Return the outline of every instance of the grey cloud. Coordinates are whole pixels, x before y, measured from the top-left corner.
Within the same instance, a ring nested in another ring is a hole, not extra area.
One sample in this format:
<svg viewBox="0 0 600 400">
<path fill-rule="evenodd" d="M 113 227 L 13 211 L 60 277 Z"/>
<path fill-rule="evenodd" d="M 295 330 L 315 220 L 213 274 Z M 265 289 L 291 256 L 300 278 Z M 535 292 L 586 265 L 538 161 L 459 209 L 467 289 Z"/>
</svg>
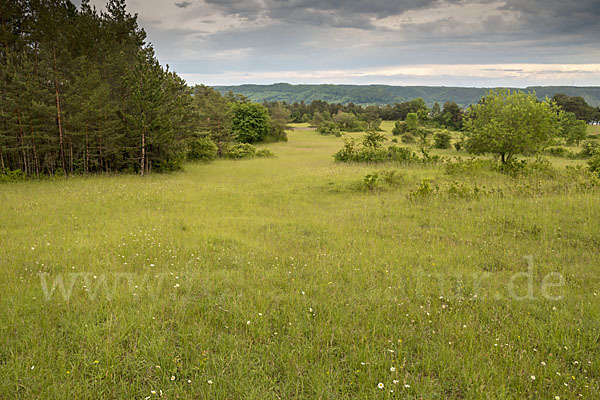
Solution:
<svg viewBox="0 0 600 400">
<path fill-rule="evenodd" d="M 212 4 L 226 14 L 238 15 L 250 19 L 254 19 L 263 15 L 275 20 L 293 24 L 301 24 L 315 26 L 329 26 L 343 28 L 374 29 L 369 19 L 373 18 L 382 18 L 392 15 L 397 15 L 410 10 L 424 9 L 439 3 L 439 0 L 390 0 L 376 1 L 354 0 L 266 0 L 262 2 L 255 0 L 247 0 L 243 2 L 232 0 L 205 0 L 207 4 Z M 452 0 L 453 3 L 461 0 Z"/>
<path fill-rule="evenodd" d="M 352 70 L 355 82 L 372 83 L 372 77 L 355 71 L 386 66 L 420 64 L 515 64 L 536 63 L 543 64 L 600 63 L 597 39 L 600 35 L 600 0 L 571 0 L 565 3 L 557 0 L 386 0 L 382 1 L 340 0 L 204 0 L 188 5 L 185 13 L 177 13 L 178 21 L 186 24 L 146 24 L 160 14 L 156 13 L 144 20 L 144 2 L 131 11 L 139 12 L 141 25 L 145 27 L 161 61 L 169 64 L 180 74 L 225 74 L 227 70 L 240 74 L 272 71 L 276 75 L 278 71 Z M 460 4 L 469 15 L 442 15 L 438 10 L 439 19 L 423 18 L 429 10 L 444 4 Z M 420 10 L 424 12 L 403 20 L 398 28 L 387 28 L 372 23 L 373 20 Z M 498 76 L 512 72 L 515 79 L 520 79 L 523 71 L 498 69 Z M 440 83 L 456 83 L 457 77 L 440 77 Z M 463 84 L 480 79 L 490 82 L 493 78 L 464 78 Z M 401 75 L 377 78 L 381 80 L 402 79 Z M 491 4 L 486 7 L 468 7 L 482 3 Z M 563 76 L 561 71 L 553 71 L 544 72 Z M 192 0 L 176 0 L 184 4 Z M 165 8 L 172 7 L 172 3 L 166 3 Z"/>
<path fill-rule="evenodd" d="M 190 1 L 181 1 L 183 2 L 175 3 L 176 8 L 177 7 L 180 8 L 184 8 L 184 9 L 188 7 L 194 3 Z"/>
</svg>

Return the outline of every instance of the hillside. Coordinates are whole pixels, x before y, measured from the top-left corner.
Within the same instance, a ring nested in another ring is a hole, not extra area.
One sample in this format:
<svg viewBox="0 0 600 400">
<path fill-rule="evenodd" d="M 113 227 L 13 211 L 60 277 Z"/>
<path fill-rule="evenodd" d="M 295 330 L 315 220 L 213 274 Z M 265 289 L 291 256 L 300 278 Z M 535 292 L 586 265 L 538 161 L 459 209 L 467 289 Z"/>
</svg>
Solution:
<svg viewBox="0 0 600 400">
<path fill-rule="evenodd" d="M 258 102 L 269 101 L 302 102 L 309 103 L 315 100 L 322 100 L 332 103 L 379 104 L 390 104 L 399 103 L 419 97 L 423 98 L 428 106 L 432 106 L 436 101 L 441 104 L 447 101 L 453 101 L 463 107 L 475 103 L 485 95 L 489 88 L 414 86 L 360 85 L 336 85 L 330 84 L 308 85 L 293 85 L 285 83 L 279 83 L 268 85 L 254 85 L 250 84 L 235 86 L 214 86 L 223 93 L 230 91 L 247 96 L 253 101 Z M 600 87 L 551 86 L 541 87 L 536 86 L 523 89 L 527 91 L 534 90 L 540 99 L 551 97 L 557 93 L 562 93 L 572 96 L 581 96 L 591 105 L 595 107 L 600 106 Z"/>
</svg>

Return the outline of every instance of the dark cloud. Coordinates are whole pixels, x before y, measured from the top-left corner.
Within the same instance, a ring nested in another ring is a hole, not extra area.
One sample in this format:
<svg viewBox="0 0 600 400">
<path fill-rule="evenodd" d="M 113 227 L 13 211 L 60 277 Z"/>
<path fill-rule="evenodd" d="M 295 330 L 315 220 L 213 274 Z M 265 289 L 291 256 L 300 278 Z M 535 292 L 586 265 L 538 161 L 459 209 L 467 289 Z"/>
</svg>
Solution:
<svg viewBox="0 0 600 400">
<path fill-rule="evenodd" d="M 184 9 L 188 7 L 194 3 L 191 1 L 181 1 L 183 2 L 175 3 L 176 8 L 177 7 L 180 8 L 184 8 Z"/>
<path fill-rule="evenodd" d="M 440 0 L 385 0 L 381 1 L 347 0 L 267 0 L 263 1 L 253 0 L 240 1 L 232 0 L 205 0 L 206 3 L 211 4 L 228 14 L 240 16 L 250 19 L 255 19 L 261 16 L 266 16 L 272 19 L 288 23 L 315 26 L 328 26 L 344 28 L 372 29 L 371 18 L 382 18 L 392 15 L 397 15 L 410 10 L 425 9 L 438 3 Z M 461 0 L 451 0 L 456 2 Z"/>
<path fill-rule="evenodd" d="M 394 66 L 432 64 L 466 64 L 489 65 L 486 76 L 460 77 L 452 75 L 440 77 L 440 82 L 474 84 L 493 80 L 488 76 L 511 76 L 515 79 L 533 79 L 519 66 L 526 64 L 600 64 L 600 49 L 597 43 L 600 36 L 600 0 L 176 0 L 178 8 L 186 8 L 185 12 L 175 9 L 171 3 L 158 0 L 128 0 L 132 11 L 139 14 L 141 25 L 145 27 L 161 61 L 169 64 L 182 74 L 207 74 L 218 75 L 255 76 L 259 73 L 283 74 L 277 81 L 285 80 L 285 71 L 327 71 L 343 70 L 357 82 L 371 83 L 372 75 L 356 71 Z M 549 67 L 540 73 L 562 76 L 571 73 L 592 76 L 588 70 L 573 66 L 570 72 Z M 405 79 L 417 79 L 418 75 L 403 74 L 379 76 L 377 80 L 389 82 Z M 106 0 L 91 0 L 99 4 Z M 438 81 L 429 77 L 431 84 Z"/>
</svg>

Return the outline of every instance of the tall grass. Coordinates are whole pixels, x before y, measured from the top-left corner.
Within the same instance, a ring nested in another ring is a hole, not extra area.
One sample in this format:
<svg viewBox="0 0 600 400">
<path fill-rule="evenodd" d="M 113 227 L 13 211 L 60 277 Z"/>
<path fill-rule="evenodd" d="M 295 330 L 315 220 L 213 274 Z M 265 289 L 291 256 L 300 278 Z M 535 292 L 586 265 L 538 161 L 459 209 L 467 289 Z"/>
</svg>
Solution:
<svg viewBox="0 0 600 400">
<path fill-rule="evenodd" d="M 534 179 L 514 178 L 488 171 L 458 177 L 448 176 L 440 166 L 376 166 L 334 163 L 331 155 L 341 147 L 341 139 L 304 131 L 290 132 L 289 142 L 267 145 L 277 158 L 218 162 L 208 165 L 187 165 L 185 172 L 168 175 L 100 177 L 0 184 L 0 398 L 204 398 L 208 399 L 357 398 L 600 398 L 599 319 L 600 205 L 598 190 L 562 191 L 544 177 L 540 191 L 509 188 L 536 184 Z M 355 190 L 366 174 L 384 168 L 400 169 L 403 177 L 398 186 L 379 191 Z M 443 190 L 456 179 L 471 185 L 505 188 L 505 195 L 455 199 Z M 442 188 L 439 195 L 414 199 L 410 195 L 426 177 Z M 61 293 L 60 277 L 66 292 L 73 281 L 71 295 Z"/>
</svg>

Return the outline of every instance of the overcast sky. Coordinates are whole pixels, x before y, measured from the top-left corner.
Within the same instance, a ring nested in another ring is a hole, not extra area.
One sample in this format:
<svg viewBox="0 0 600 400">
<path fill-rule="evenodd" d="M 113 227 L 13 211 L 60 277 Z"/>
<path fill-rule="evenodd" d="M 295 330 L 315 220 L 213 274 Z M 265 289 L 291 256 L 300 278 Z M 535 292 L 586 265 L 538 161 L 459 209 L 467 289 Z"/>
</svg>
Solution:
<svg viewBox="0 0 600 400">
<path fill-rule="evenodd" d="M 128 11 L 138 14 L 138 21 L 145 30 L 162 64 L 168 64 L 190 84 L 203 83 L 208 85 L 287 82 L 292 83 L 332 83 L 469 86 L 587 85 L 600 86 L 600 0 L 343 0 L 128 0 Z M 106 1 L 93 0 L 99 7 Z"/>
</svg>

